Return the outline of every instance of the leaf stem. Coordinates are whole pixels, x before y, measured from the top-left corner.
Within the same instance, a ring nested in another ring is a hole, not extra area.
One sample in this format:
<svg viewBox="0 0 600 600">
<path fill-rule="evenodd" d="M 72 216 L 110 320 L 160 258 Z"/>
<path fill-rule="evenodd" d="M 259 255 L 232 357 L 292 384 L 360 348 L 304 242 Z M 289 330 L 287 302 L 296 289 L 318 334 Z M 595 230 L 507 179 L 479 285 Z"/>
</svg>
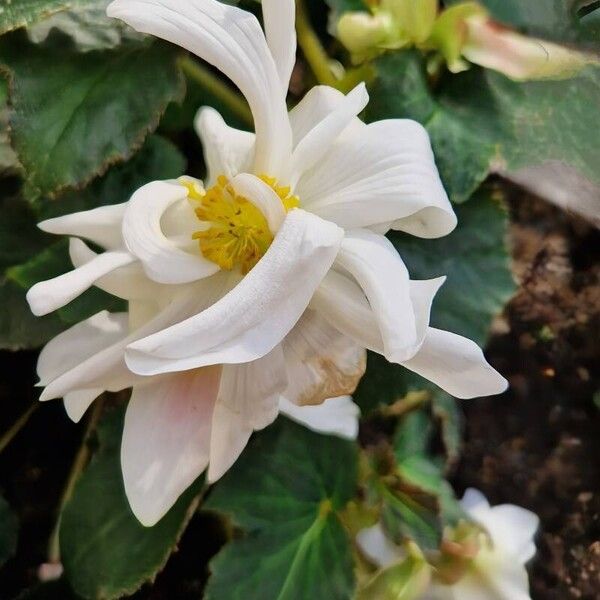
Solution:
<svg viewBox="0 0 600 600">
<path fill-rule="evenodd" d="M 39 402 L 35 402 L 30 406 L 0 438 L 0 453 L 4 450 L 27 423 L 39 406 Z"/>
<path fill-rule="evenodd" d="M 314 74 L 318 82 L 321 84 L 337 87 L 339 83 L 331 70 L 329 57 L 312 27 L 308 15 L 304 0 L 296 0 L 296 28 L 298 39 L 298 44 L 302 50 L 306 60 Z"/>
<path fill-rule="evenodd" d="M 57 520 L 49 540 L 48 547 L 48 563 L 52 564 L 56 564 L 60 563 L 60 550 L 59 535 L 61 516 L 63 509 L 71 497 L 75 486 L 81 474 L 89 461 L 91 452 L 90 453 L 89 441 L 99 421 L 103 408 L 103 399 L 102 397 L 95 401 L 83 435 L 81 444 L 76 454 L 62 494 L 59 502 L 58 515 Z"/>
<path fill-rule="evenodd" d="M 249 107 L 245 99 L 217 77 L 212 72 L 189 56 L 184 56 L 179 60 L 179 64 L 186 76 L 208 90 L 220 101 L 225 105 L 248 126 L 253 126 L 253 118 Z"/>
</svg>

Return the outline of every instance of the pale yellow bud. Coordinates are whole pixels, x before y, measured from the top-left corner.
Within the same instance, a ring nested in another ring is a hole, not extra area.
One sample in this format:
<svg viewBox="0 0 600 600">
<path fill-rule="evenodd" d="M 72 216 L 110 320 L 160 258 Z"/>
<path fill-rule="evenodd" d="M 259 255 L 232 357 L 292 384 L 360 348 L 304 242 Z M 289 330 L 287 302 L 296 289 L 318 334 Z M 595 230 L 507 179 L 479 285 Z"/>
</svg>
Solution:
<svg viewBox="0 0 600 600">
<path fill-rule="evenodd" d="M 392 15 L 396 25 L 410 40 L 414 44 L 419 45 L 429 38 L 431 33 L 437 16 L 438 8 L 438 0 L 382 0 L 381 6 L 381 10 L 389 11 Z"/>
<path fill-rule="evenodd" d="M 350 12 L 343 14 L 338 23 L 337 32 L 337 37 L 353 56 L 357 60 L 376 54 L 378 49 L 387 45 L 393 33 L 393 25 L 390 15 L 383 13 L 373 15 L 363 12 Z"/>
</svg>

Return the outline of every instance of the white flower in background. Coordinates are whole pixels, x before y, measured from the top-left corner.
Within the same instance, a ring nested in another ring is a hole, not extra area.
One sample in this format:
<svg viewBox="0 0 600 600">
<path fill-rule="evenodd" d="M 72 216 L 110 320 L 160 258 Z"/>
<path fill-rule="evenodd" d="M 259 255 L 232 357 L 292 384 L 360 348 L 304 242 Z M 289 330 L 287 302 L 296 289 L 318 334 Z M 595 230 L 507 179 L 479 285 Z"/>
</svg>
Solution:
<svg viewBox="0 0 600 600">
<path fill-rule="evenodd" d="M 472 520 L 484 529 L 480 534 L 480 549 L 461 579 L 451 585 L 445 585 L 434 579 L 430 587 L 419 600 L 530 600 L 528 576 L 525 565 L 536 553 L 534 537 L 539 526 L 539 518 L 532 512 L 517 506 L 507 504 L 491 507 L 481 492 L 469 488 L 461 501 L 462 506 Z M 365 557 L 378 567 L 386 568 L 405 559 L 404 551 L 387 538 L 381 524 L 359 531 L 357 542 Z"/>
<path fill-rule="evenodd" d="M 204 146 L 208 175 L 205 183 L 190 178 L 153 182 L 139 189 L 128 202 L 52 219 L 39 225 L 44 231 L 70 236 L 74 271 L 33 287 L 27 295 L 32 309 L 38 316 L 56 310 L 93 285 L 129 301 L 129 314 L 99 314 L 57 337 L 42 352 L 39 368 L 44 400 L 63 397 L 69 414 L 77 420 L 100 393 L 134 386 L 125 421 L 121 454 L 126 491 L 133 510 L 144 524 L 154 524 L 207 466 L 209 482 L 215 481 L 235 462 L 253 432 L 273 422 L 282 407 L 320 404 L 326 398 L 352 393 L 365 368 L 365 347 L 417 372 L 461 399 L 503 392 L 507 382 L 489 366 L 477 345 L 461 336 L 428 327 L 430 306 L 443 280 L 411 281 L 404 263 L 383 233 L 391 228 L 428 238 L 446 235 L 457 221 L 440 181 L 426 131 L 414 121 L 393 120 L 366 125 L 357 118 L 369 99 L 363 84 L 346 96 L 328 87 L 316 87 L 288 114 L 285 99 L 296 50 L 293 0 L 262 0 L 266 37 L 254 15 L 214 0 L 115 0 L 107 11 L 142 32 L 156 35 L 188 49 L 221 70 L 244 93 L 254 116 L 256 134 L 231 129 L 213 108 L 200 110 L 196 124 Z M 79 237 L 105 248 L 98 256 Z M 291 417 L 301 420 L 294 408 Z"/>
</svg>

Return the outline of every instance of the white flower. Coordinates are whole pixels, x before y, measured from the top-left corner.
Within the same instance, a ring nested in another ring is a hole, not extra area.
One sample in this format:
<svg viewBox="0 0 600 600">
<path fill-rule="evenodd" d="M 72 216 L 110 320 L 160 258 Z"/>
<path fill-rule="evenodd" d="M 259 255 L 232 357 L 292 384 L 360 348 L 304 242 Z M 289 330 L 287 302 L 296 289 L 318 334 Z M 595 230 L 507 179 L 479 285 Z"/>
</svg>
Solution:
<svg viewBox="0 0 600 600">
<path fill-rule="evenodd" d="M 39 225 L 46 232 L 75 236 L 70 245 L 75 271 L 32 287 L 27 298 L 38 316 L 57 309 L 93 285 L 129 301 L 129 314 L 100 314 L 53 339 L 41 355 L 39 368 L 44 400 L 63 397 L 69 414 L 77 420 L 99 393 L 133 387 L 123 432 L 122 461 L 126 491 L 133 510 L 143 523 L 154 524 L 207 466 L 209 482 L 215 481 L 235 462 L 252 433 L 275 420 L 282 402 L 311 406 L 331 397 L 352 393 L 365 367 L 365 347 L 426 377 L 459 398 L 501 393 L 507 382 L 488 365 L 480 349 L 470 340 L 428 326 L 431 303 L 444 278 L 412 282 L 400 257 L 382 233 L 391 228 L 426 237 L 446 235 L 457 221 L 440 181 L 426 131 L 414 121 L 393 120 L 366 125 L 356 117 L 369 100 L 363 84 L 346 96 L 328 87 L 315 87 L 288 115 L 285 98 L 296 49 L 293 0 L 262 0 L 266 37 L 254 15 L 214 0 L 115 0 L 107 11 L 138 29 L 179 44 L 217 67 L 243 91 L 254 115 L 256 135 L 229 128 L 214 109 L 201 109 L 196 122 L 209 171 L 206 184 L 190 178 L 153 182 L 139 189 L 128 202 L 53 219 Z M 78 238 L 84 238 L 107 249 L 98 256 Z"/>
<path fill-rule="evenodd" d="M 491 507 L 485 497 L 476 489 L 468 489 L 460 503 L 472 520 L 481 526 L 485 531 L 480 534 L 480 549 L 466 573 L 459 581 L 451 585 L 445 585 L 435 581 L 420 600 L 530 600 L 528 577 L 525 565 L 536 553 L 534 537 L 539 526 L 539 518 L 532 512 L 517 506 L 507 504 Z M 380 567 L 385 568 L 402 560 L 405 556 L 403 551 L 386 537 L 381 524 L 359 531 L 357 542 L 362 552 L 371 562 Z"/>
</svg>

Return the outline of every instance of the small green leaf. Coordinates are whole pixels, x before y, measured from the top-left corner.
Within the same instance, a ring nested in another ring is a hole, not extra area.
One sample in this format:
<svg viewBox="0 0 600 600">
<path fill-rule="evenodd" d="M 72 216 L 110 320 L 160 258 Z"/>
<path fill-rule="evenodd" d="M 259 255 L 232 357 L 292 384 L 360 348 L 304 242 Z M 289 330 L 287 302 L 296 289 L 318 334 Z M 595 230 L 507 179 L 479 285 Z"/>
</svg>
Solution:
<svg viewBox="0 0 600 600">
<path fill-rule="evenodd" d="M 16 549 L 18 525 L 17 518 L 4 498 L 0 495 L 0 566 L 2 566 L 8 559 L 12 557 Z"/>
<path fill-rule="evenodd" d="M 85 4 L 85 0 L 3 0 L 0 10 L 0 34 L 22 27 L 32 24 L 52 14 L 72 6 Z"/>
<path fill-rule="evenodd" d="M 27 197 L 34 200 L 43 195 L 53 196 L 67 188 L 81 187 L 96 176 L 106 171 L 110 165 L 127 159 L 140 147 L 148 133 L 154 129 L 169 102 L 182 96 L 183 83 L 176 61 L 179 50 L 159 42 L 148 44 L 130 44 L 113 50 L 79 53 L 60 36 L 51 36 L 46 44 L 36 46 L 14 35 L 0 42 L 2 62 L 10 77 L 12 143 L 25 170 Z"/>
<path fill-rule="evenodd" d="M 197 498 L 203 483 L 199 480 L 184 493 L 172 509 L 156 526 L 149 528 L 142 526 L 131 512 L 124 490 L 120 462 L 120 442 L 123 426 L 124 410 L 118 409 L 107 415 L 99 427 L 99 449 L 79 481 L 61 516 L 60 535 L 61 555 L 67 579 L 77 594 L 88 600 L 107 600 L 119 598 L 133 593 L 144 583 L 153 579 L 164 566 L 197 506 Z"/>
<path fill-rule="evenodd" d="M 9 127 L 9 112 L 7 104 L 8 90 L 8 86 L 6 80 L 0 79 L 0 176 L 16 171 L 18 168 L 18 160 L 16 155 L 10 144 Z"/>
<path fill-rule="evenodd" d="M 438 391 L 432 395 L 432 410 L 434 415 L 438 420 L 440 424 L 442 441 L 444 445 L 447 465 L 452 465 L 458 460 L 462 443 L 462 414 L 457 404 L 457 400 L 445 392 Z"/>
<path fill-rule="evenodd" d="M 352 597 L 354 586 L 351 542 L 338 517 L 338 513 L 355 494 L 357 482 L 357 449 L 355 444 L 338 438 L 316 434 L 281 417 L 275 424 L 256 436 L 228 474 L 217 484 L 207 503 L 207 508 L 229 514 L 234 523 L 244 530 L 244 536 L 229 543 L 210 564 L 212 573 L 206 592 L 206 600 L 289 600 L 299 598 L 319 598 L 346 600 Z"/>
<path fill-rule="evenodd" d="M 375 576 L 363 587 L 358 591 L 357 600 L 419 600 L 429 585 L 431 577 L 431 569 L 423 558 L 409 556 L 401 562 L 397 563 L 377 572 Z"/>
</svg>

